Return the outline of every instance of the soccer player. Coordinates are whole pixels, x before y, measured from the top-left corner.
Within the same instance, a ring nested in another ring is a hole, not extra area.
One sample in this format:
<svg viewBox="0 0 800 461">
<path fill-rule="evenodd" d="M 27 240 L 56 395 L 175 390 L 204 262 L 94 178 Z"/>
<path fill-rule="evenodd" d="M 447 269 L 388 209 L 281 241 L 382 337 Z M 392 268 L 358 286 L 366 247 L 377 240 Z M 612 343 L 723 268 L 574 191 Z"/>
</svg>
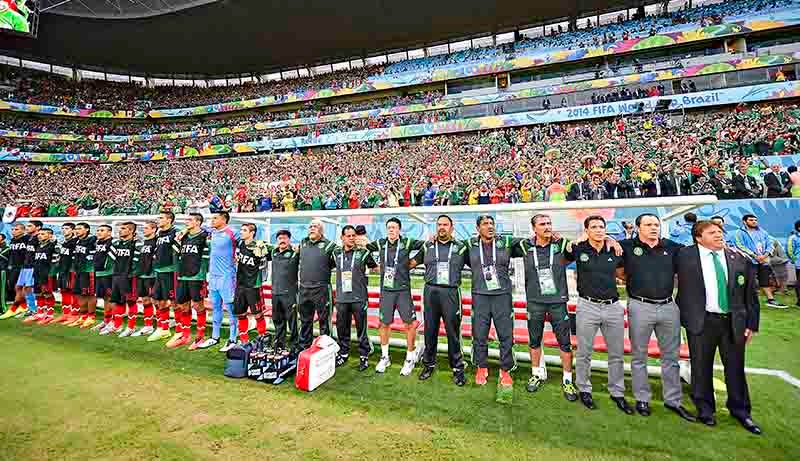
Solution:
<svg viewBox="0 0 800 461">
<path fill-rule="evenodd" d="M 179 259 L 177 277 L 176 309 L 174 311 L 176 319 L 176 333 L 165 346 L 169 348 L 175 348 L 189 344 L 189 350 L 194 350 L 205 341 L 206 310 L 203 304 L 206 293 L 206 277 L 208 272 L 209 258 L 209 233 L 202 229 L 203 215 L 196 213 L 190 213 L 186 221 L 186 228 L 176 236 L 180 244 Z M 191 341 L 191 331 L 192 309 L 196 312 L 197 320 L 197 336 L 194 342 Z"/>
<path fill-rule="evenodd" d="M 94 261 L 96 237 L 90 234 L 90 227 L 88 223 L 83 222 L 76 224 L 75 230 L 77 239 L 74 249 L 73 258 L 73 269 L 76 274 L 73 292 L 78 298 L 79 315 L 76 320 L 66 325 L 84 328 L 91 328 L 96 322 L 95 315 L 96 307 Z"/>
<path fill-rule="evenodd" d="M 27 310 L 20 313 L 17 317 L 26 319 L 35 316 L 37 308 L 34 290 L 35 281 L 34 278 L 34 264 L 36 251 L 38 244 L 38 234 L 43 225 L 41 221 L 35 220 L 31 220 L 25 227 L 26 236 L 25 243 L 25 255 L 21 271 L 16 282 L 16 300 L 19 305 L 27 304 Z"/>
<path fill-rule="evenodd" d="M 9 245 L 8 256 L 8 267 L 5 291 L 10 294 L 9 298 L 14 300 L 10 308 L 2 315 L 0 315 L 0 319 L 7 319 L 18 315 L 25 312 L 24 303 L 24 295 L 22 298 L 23 302 L 19 301 L 18 291 L 16 285 L 24 263 L 26 254 L 26 243 L 28 238 L 25 234 L 25 225 L 18 223 L 12 226 L 11 233 L 12 237 Z"/>
<path fill-rule="evenodd" d="M 568 293 L 566 274 L 566 263 L 563 258 L 567 240 L 553 235 L 551 216 L 544 214 L 537 214 L 530 219 L 534 234 L 533 238 L 523 240 L 512 248 L 512 257 L 522 257 L 524 262 L 527 304 L 527 321 L 532 375 L 528 382 L 527 388 L 528 392 L 536 392 L 544 383 L 546 371 L 540 367 L 542 352 L 541 347 L 544 328 L 545 316 L 549 314 L 552 328 L 559 345 L 563 373 L 562 378 L 562 393 L 566 400 L 573 402 L 577 400 L 577 393 L 572 378 L 572 351 L 570 339 L 570 325 L 567 310 Z"/>
<path fill-rule="evenodd" d="M 34 264 L 34 278 L 36 289 L 39 293 L 39 298 L 37 314 L 32 317 L 28 317 L 25 321 L 27 323 L 37 322 L 38 324 L 45 325 L 53 320 L 53 316 L 55 300 L 53 294 L 55 286 L 58 263 L 59 250 L 55 241 L 52 229 L 46 228 L 42 228 L 38 233 L 38 243 L 35 255 Z"/>
<path fill-rule="evenodd" d="M 384 373 L 391 365 L 389 354 L 389 341 L 395 310 L 398 312 L 406 327 L 407 353 L 400 375 L 405 376 L 410 375 L 421 356 L 421 351 L 416 351 L 416 314 L 411 296 L 409 263 L 410 253 L 421 249 L 424 242 L 409 238 L 402 238 L 400 234 L 402 225 L 399 219 L 393 217 L 386 221 L 387 237 L 367 244 L 366 248 L 371 252 L 378 252 L 380 260 L 381 276 L 380 301 L 380 323 L 381 357 L 376 367 L 376 373 Z"/>
<path fill-rule="evenodd" d="M 155 252 L 153 259 L 153 267 L 156 274 L 156 278 L 152 298 L 158 302 L 157 315 L 157 329 L 148 337 L 147 342 L 153 342 L 170 338 L 171 334 L 169 322 L 169 317 L 170 302 L 175 300 L 176 273 L 178 268 L 178 255 L 180 251 L 180 245 L 176 238 L 177 231 L 174 227 L 175 214 L 171 212 L 160 213 L 158 224 L 159 229 L 157 236 Z"/>
<path fill-rule="evenodd" d="M 228 312 L 230 324 L 228 341 L 219 351 L 225 352 L 236 343 L 237 323 L 234 319 L 234 310 L 233 306 L 236 284 L 236 262 L 235 258 L 237 243 L 239 238 L 234 230 L 229 227 L 229 214 L 223 210 L 213 214 L 210 241 L 210 253 L 208 283 L 208 293 L 212 309 L 212 336 L 201 343 L 197 348 L 204 349 L 214 346 L 219 343 L 224 310 Z"/>
<path fill-rule="evenodd" d="M 6 301 L 9 297 L 13 297 L 13 292 L 10 296 L 7 287 L 7 274 L 10 252 L 6 239 L 5 234 L 0 233 L 0 315 L 5 313 L 6 307 Z"/>
<path fill-rule="evenodd" d="M 412 268 L 419 264 L 425 264 L 425 284 L 423 293 L 425 346 L 423 360 L 423 369 L 419 376 L 420 381 L 429 379 L 435 369 L 440 324 L 443 320 L 447 338 L 449 363 L 453 374 L 453 382 L 460 387 L 466 384 L 461 338 L 462 311 L 461 306 L 461 272 L 465 264 L 465 258 L 468 253 L 466 244 L 453 239 L 453 221 L 448 215 L 440 215 L 436 222 L 437 227 L 436 240 L 426 243 L 410 263 Z"/>
<path fill-rule="evenodd" d="M 136 224 L 129 221 L 121 224 L 118 228 L 118 239 L 113 240 L 108 252 L 108 258 L 112 268 L 112 278 L 110 302 L 113 306 L 113 321 L 100 332 L 101 335 L 109 335 L 116 332 L 121 337 L 126 337 L 133 333 L 133 328 L 122 329 L 125 317 L 126 311 L 130 309 L 139 309 L 133 296 L 133 288 L 135 268 L 134 262 L 139 249 L 135 240 Z"/>
<path fill-rule="evenodd" d="M 495 233 L 495 221 L 491 215 L 480 215 L 475 222 L 479 237 L 470 239 L 466 262 L 472 268 L 472 289 L 473 311 L 472 317 L 473 361 L 477 368 L 475 380 L 476 385 L 486 385 L 488 376 L 488 339 L 491 324 L 493 321 L 500 345 L 500 360 L 499 383 L 501 387 L 507 390 L 513 387 L 513 381 L 510 373 L 516 366 L 512 348 L 514 315 L 511 294 L 512 286 L 508 271 L 511 259 L 512 248 L 520 243 L 521 239 L 513 239 L 509 237 L 497 237 Z"/>
<path fill-rule="evenodd" d="M 61 226 L 62 234 L 64 239 L 59 246 L 58 285 L 61 295 L 62 315 L 55 319 L 52 323 L 62 323 L 67 324 L 72 322 L 77 318 L 78 310 L 77 301 L 73 293 L 75 274 L 73 270 L 73 255 L 74 249 L 77 239 L 74 235 L 76 226 L 72 223 L 66 223 Z"/>
<path fill-rule="evenodd" d="M 131 337 L 150 336 L 155 330 L 153 326 L 155 310 L 152 296 L 156 279 L 156 275 L 153 265 L 157 239 L 156 234 L 159 226 L 153 221 L 147 221 L 144 226 L 143 231 L 144 240 L 139 247 L 138 254 L 134 257 L 136 289 L 135 293 L 141 300 L 143 308 L 143 318 L 144 326 L 130 335 Z M 134 328 L 138 311 L 138 305 L 135 312 L 128 311 L 128 328 Z"/>
<path fill-rule="evenodd" d="M 275 329 L 275 349 L 286 349 L 286 339 L 287 325 L 289 332 L 289 351 L 296 356 L 299 352 L 298 311 L 298 288 L 299 254 L 291 245 L 291 233 L 286 229 L 278 231 L 276 235 L 277 243 L 275 247 L 270 246 L 267 258 L 271 263 L 271 293 L 272 319 Z"/>
<path fill-rule="evenodd" d="M 355 319 L 360 360 L 358 370 L 363 371 L 368 368 L 368 357 L 372 350 L 367 331 L 368 287 L 368 269 L 378 267 L 368 250 L 355 247 L 356 231 L 352 225 L 344 225 L 341 235 L 343 246 L 334 250 L 332 256 L 336 271 L 336 315 L 337 337 L 340 349 L 336 359 L 336 366 L 342 366 L 348 360 L 351 346 L 351 322 Z"/>
<path fill-rule="evenodd" d="M 236 252 L 237 269 L 236 276 L 237 285 L 234 303 L 234 311 L 238 319 L 238 332 L 241 343 L 249 343 L 248 322 L 248 314 L 254 315 L 256 320 L 256 328 L 259 336 L 264 336 L 268 330 L 264 316 L 263 305 L 261 298 L 261 287 L 270 249 L 266 242 L 255 240 L 257 229 L 255 224 L 247 223 L 242 225 L 240 233 L 241 237 L 237 245 Z"/>
<path fill-rule="evenodd" d="M 330 285 L 332 262 L 330 257 L 336 247 L 335 243 L 325 238 L 323 232 L 323 223 L 319 220 L 314 218 L 308 226 L 308 236 L 301 241 L 299 249 L 299 285 L 298 304 L 301 324 L 299 338 L 299 348 L 301 352 L 311 346 L 313 335 L 313 324 L 315 313 L 319 321 L 320 335 L 330 335 L 331 331 L 330 320 L 332 295 Z"/>
<path fill-rule="evenodd" d="M 113 327 L 113 321 L 114 309 L 111 302 L 113 266 L 113 262 L 108 256 L 113 241 L 112 236 L 112 229 L 110 225 L 102 224 L 96 230 L 95 254 L 93 258 L 94 266 L 94 271 L 95 294 L 96 298 L 103 300 L 103 321 L 91 328 L 91 331 L 103 332 L 108 327 Z"/>
</svg>

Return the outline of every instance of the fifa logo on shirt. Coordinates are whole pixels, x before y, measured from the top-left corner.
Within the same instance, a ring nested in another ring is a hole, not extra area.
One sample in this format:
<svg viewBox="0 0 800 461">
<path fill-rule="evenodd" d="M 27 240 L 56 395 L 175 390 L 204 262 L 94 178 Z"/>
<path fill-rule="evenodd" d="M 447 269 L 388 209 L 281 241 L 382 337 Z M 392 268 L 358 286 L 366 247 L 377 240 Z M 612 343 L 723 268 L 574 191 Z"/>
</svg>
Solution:
<svg viewBox="0 0 800 461">
<path fill-rule="evenodd" d="M 74 252 L 77 254 L 86 254 L 87 250 L 87 248 L 83 246 L 77 246 L 74 248 Z"/>
<path fill-rule="evenodd" d="M 107 246 L 107 244 L 97 244 L 96 247 L 96 251 L 99 252 L 106 252 L 108 251 Z"/>
<path fill-rule="evenodd" d="M 144 254 L 150 254 L 152 251 L 152 247 L 150 246 L 143 246 L 141 249 L 141 253 Z"/>
<path fill-rule="evenodd" d="M 123 257 L 128 257 L 132 254 L 131 253 L 129 249 L 117 249 L 116 252 L 118 256 Z"/>
<path fill-rule="evenodd" d="M 45 253 L 36 253 L 35 256 L 35 260 L 47 260 L 49 259 L 47 254 Z"/>
<path fill-rule="evenodd" d="M 60 254 L 62 255 L 66 255 L 66 256 L 70 255 L 70 249 L 67 247 L 62 247 L 64 246 L 60 247 Z"/>
<path fill-rule="evenodd" d="M 251 256 L 239 253 L 238 255 L 237 253 L 237 263 L 239 263 L 251 266 L 255 266 L 255 259 Z"/>
<path fill-rule="evenodd" d="M 181 252 L 183 254 L 198 254 L 200 253 L 199 248 L 197 245 L 189 244 L 182 245 Z"/>
<path fill-rule="evenodd" d="M 163 237 L 159 237 L 156 242 L 156 245 L 169 244 L 172 239 L 172 236 L 165 236 Z"/>
<path fill-rule="evenodd" d="M 16 251 L 24 250 L 28 249 L 26 243 L 22 242 L 18 243 L 13 243 L 9 246 L 11 251 Z"/>
</svg>

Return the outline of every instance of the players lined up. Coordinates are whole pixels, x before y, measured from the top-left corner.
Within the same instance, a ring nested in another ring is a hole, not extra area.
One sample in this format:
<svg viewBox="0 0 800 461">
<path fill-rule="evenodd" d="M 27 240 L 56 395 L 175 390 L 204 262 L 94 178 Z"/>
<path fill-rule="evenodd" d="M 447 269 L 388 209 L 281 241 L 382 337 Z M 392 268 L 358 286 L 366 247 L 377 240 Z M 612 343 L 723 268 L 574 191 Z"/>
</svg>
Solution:
<svg viewBox="0 0 800 461">
<path fill-rule="evenodd" d="M 386 237 L 370 242 L 352 226 L 343 226 L 340 246 L 324 237 L 322 222 L 313 219 L 299 245 L 293 247 L 289 231 L 278 231 L 276 247 L 256 240 L 256 225 L 244 223 L 239 233 L 229 229 L 227 213 L 215 214 L 210 231 L 202 227 L 203 216 L 190 214 L 182 231 L 176 231 L 172 213 L 163 213 L 159 223 L 145 223 L 143 241 L 135 240 L 136 225 L 127 221 L 119 226 L 119 239 L 111 240 L 111 227 L 100 225 L 94 237 L 85 223 L 63 225 L 64 243 L 53 243 L 52 233 L 36 222 L 13 227 L 9 277 L 18 279 L 15 301 L 5 318 L 20 312 L 26 321 L 44 323 L 55 321 L 100 331 L 102 335 L 137 336 L 149 334 L 149 342 L 168 338 L 167 347 L 208 348 L 218 343 L 223 305 L 238 318 L 222 351 L 233 346 L 238 326 L 240 341 L 248 341 L 247 314 L 254 314 L 259 335 L 267 333 L 260 291 L 268 261 L 272 261 L 273 311 L 277 347 L 288 347 L 295 353 L 311 345 L 315 316 L 318 320 L 320 334 L 330 334 L 332 305 L 331 274 L 335 270 L 337 331 L 341 349 L 336 366 L 343 366 L 349 357 L 351 320 L 355 320 L 361 371 L 367 369 L 371 345 L 367 335 L 368 271 L 377 268 L 380 275 L 380 357 L 375 370 L 381 374 L 392 365 L 388 351 L 390 328 L 396 311 L 406 326 L 407 351 L 400 375 L 410 375 L 420 357 L 424 365 L 419 380 L 429 379 L 435 368 L 440 319 L 444 323 L 454 384 L 466 384 L 461 339 L 461 269 L 472 268 L 472 358 L 477 386 L 487 384 L 489 328 L 493 322 L 500 348 L 499 386 L 512 387 L 514 315 L 509 267 L 512 258 L 524 258 L 529 344 L 533 367 L 527 388 L 533 393 L 544 383 L 544 370 L 538 367 L 545 319 L 548 315 L 562 355 L 562 393 L 568 401 L 580 400 L 587 408 L 596 409 L 590 380 L 591 358 L 596 331 L 600 328 L 608 349 L 608 387 L 613 401 L 622 412 L 649 416 L 651 395 L 646 368 L 648 343 L 654 331 L 660 346 L 665 407 L 691 422 L 697 419 L 683 407 L 678 364 L 681 312 L 673 296 L 675 275 L 698 263 L 679 258 L 682 246 L 660 237 L 660 220 L 653 214 L 637 217 L 638 237 L 618 243 L 606 235 L 604 218 L 592 215 L 584 221 L 585 236 L 572 243 L 553 234 L 551 218 L 543 213 L 532 217 L 533 238 L 496 237 L 493 217 L 481 215 L 476 222 L 477 236 L 463 242 L 453 239 L 453 221 L 444 214 L 437 219 L 437 234 L 428 242 L 401 236 L 402 223 L 394 217 L 386 222 Z M 750 405 L 743 373 L 744 345 L 759 328 L 754 266 L 742 254 L 725 250 L 721 227 L 709 221 L 695 227 L 694 236 L 699 245 L 729 262 L 727 271 L 714 267 L 718 292 L 707 293 L 703 313 L 719 316 L 731 334 L 705 334 L 694 325 L 687 326 L 693 369 L 692 395 L 703 423 L 713 425 L 714 402 L 710 371 L 714 361 L 702 359 L 717 347 L 728 350 L 726 365 L 741 382 L 729 389 L 729 410 L 748 430 L 761 432 L 749 417 Z M 615 284 L 618 276 L 627 282 L 635 410 L 624 398 L 623 361 L 624 313 Z M 566 265 L 576 261 L 578 285 L 576 378 L 572 379 L 572 351 L 567 304 Z M 424 347 L 417 351 L 415 337 L 417 322 L 410 287 L 410 269 L 424 264 Z M 206 340 L 204 297 L 212 284 L 221 303 L 214 303 L 213 335 Z M 52 291 L 57 281 L 65 308 L 62 316 L 53 320 Z M 22 309 L 32 286 L 39 290 L 41 302 L 37 313 Z M 134 332 L 138 298 L 143 299 L 145 327 Z M 95 324 L 94 312 L 98 297 L 114 309 L 104 309 L 103 322 Z M 172 307 L 176 332 L 171 336 L 168 308 Z M 191 335 L 191 311 L 197 317 L 195 339 Z M 152 326 L 153 301 L 157 302 L 157 327 Z M 128 325 L 122 328 L 127 306 Z M 286 345 L 287 325 L 291 336 Z"/>
</svg>

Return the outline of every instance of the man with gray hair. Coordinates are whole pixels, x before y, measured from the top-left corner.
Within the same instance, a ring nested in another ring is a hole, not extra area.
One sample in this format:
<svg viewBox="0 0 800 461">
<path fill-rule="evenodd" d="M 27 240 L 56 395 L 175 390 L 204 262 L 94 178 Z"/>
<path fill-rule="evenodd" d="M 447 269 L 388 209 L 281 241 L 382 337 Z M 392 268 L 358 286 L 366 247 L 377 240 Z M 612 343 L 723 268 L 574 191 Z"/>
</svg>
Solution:
<svg viewBox="0 0 800 461">
<path fill-rule="evenodd" d="M 790 197 L 790 191 L 792 184 L 787 172 L 781 172 L 781 165 L 777 163 L 773 163 L 770 167 L 771 171 L 764 176 L 764 182 L 767 189 L 767 198 L 773 198 Z"/>
<path fill-rule="evenodd" d="M 331 270 L 335 265 L 332 255 L 336 247 L 335 243 L 325 238 L 322 220 L 314 218 L 308 226 L 308 236 L 302 240 L 299 246 L 298 309 L 300 318 L 299 347 L 300 352 L 311 346 L 313 335 L 313 323 L 315 314 L 318 316 L 320 335 L 331 335 L 330 317 L 332 309 L 332 296 L 330 284 L 331 276 Z"/>
</svg>

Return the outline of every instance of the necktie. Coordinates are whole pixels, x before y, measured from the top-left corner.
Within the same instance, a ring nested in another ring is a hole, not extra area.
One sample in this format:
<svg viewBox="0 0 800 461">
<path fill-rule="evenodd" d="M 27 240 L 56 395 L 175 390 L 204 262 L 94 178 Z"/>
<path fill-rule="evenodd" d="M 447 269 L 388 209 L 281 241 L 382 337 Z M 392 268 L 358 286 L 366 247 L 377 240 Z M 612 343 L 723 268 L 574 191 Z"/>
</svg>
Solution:
<svg viewBox="0 0 800 461">
<path fill-rule="evenodd" d="M 712 252 L 712 253 L 716 275 L 717 288 L 718 292 L 718 301 L 719 307 L 722 313 L 729 313 L 727 286 L 727 282 L 724 269 L 720 260 L 720 258 L 717 252 Z"/>
</svg>

